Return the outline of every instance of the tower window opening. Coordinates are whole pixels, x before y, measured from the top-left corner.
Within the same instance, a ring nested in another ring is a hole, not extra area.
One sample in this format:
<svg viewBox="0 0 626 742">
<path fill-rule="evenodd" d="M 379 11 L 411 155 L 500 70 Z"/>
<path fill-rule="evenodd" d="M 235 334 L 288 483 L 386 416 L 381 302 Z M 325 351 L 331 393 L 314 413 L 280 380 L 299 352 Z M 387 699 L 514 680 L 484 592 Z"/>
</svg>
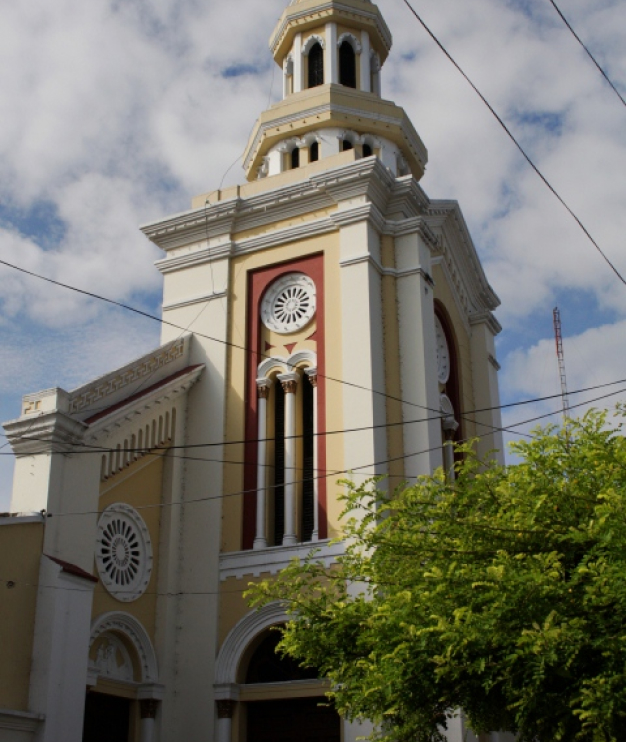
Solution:
<svg viewBox="0 0 626 742">
<path fill-rule="evenodd" d="M 300 153 L 298 147 L 294 147 L 290 154 L 290 163 L 291 169 L 297 169 L 300 164 Z"/>
<path fill-rule="evenodd" d="M 324 60 L 323 49 L 319 43 L 315 43 L 311 48 L 308 55 L 308 88 L 319 86 L 324 84 Z"/>
<path fill-rule="evenodd" d="M 311 541 L 314 528 L 314 477 L 316 473 L 314 469 L 314 446 L 315 442 L 314 431 L 314 408 L 313 386 L 306 380 L 302 385 L 302 477 L 303 481 L 302 490 L 302 512 L 301 533 L 303 542 Z"/>
<path fill-rule="evenodd" d="M 343 85 L 352 88 L 356 88 L 356 55 L 351 43 L 345 39 L 341 44 L 339 50 L 339 82 Z"/>
<path fill-rule="evenodd" d="M 368 157 L 372 156 L 373 152 L 372 147 L 368 144 L 363 144 L 363 157 Z"/>
<path fill-rule="evenodd" d="M 353 143 L 350 140 L 344 139 L 341 144 L 341 150 L 344 151 L 352 150 L 354 147 Z"/>
<path fill-rule="evenodd" d="M 310 147 L 310 162 L 315 162 L 319 160 L 319 144 L 318 142 L 314 142 Z"/>
<path fill-rule="evenodd" d="M 275 395 L 274 414 L 274 428 L 275 432 L 274 449 L 274 545 L 281 545 L 283 540 L 285 523 L 285 510 L 284 506 L 285 486 L 285 439 L 284 435 L 285 423 L 285 393 L 281 384 L 277 382 L 274 386 Z"/>
</svg>

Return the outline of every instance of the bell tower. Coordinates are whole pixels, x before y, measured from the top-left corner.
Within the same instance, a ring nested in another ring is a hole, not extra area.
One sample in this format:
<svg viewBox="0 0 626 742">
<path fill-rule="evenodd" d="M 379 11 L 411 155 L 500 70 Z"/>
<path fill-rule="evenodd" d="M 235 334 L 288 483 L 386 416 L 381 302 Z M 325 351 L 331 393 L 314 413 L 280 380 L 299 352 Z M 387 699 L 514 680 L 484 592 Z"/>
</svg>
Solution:
<svg viewBox="0 0 626 742">
<path fill-rule="evenodd" d="M 388 491 L 442 466 L 453 476 L 449 442 L 478 436 L 479 453 L 502 448 L 494 338 L 501 329 L 492 312 L 500 302 L 486 279 L 458 203 L 430 199 L 419 184 L 428 160 L 425 147 L 403 108 L 382 97 L 384 66 L 391 49 L 392 37 L 378 7 L 368 0 L 295 0 L 286 8 L 270 38 L 270 50 L 283 75 L 283 98 L 259 115 L 243 155 L 244 183 L 196 196 L 189 211 L 142 227 L 145 234 L 165 252 L 157 265 L 164 277 L 163 342 L 174 341 L 185 327 L 189 333 L 189 364 L 206 369 L 190 391 L 183 426 L 187 450 L 172 471 L 177 506 L 171 510 L 172 570 L 177 569 L 182 592 L 176 603 L 176 617 L 161 634 L 165 666 L 172 670 L 161 722 L 165 737 L 246 742 L 246 720 L 265 718 L 258 703 L 295 700 L 299 686 L 249 687 L 250 664 L 269 627 L 286 619 L 277 606 L 262 614 L 250 613 L 242 595 L 251 579 L 271 575 L 314 547 L 329 565 L 341 552 L 342 477 L 358 483 L 379 475 Z M 216 716 L 202 718 L 193 710 L 206 705 L 206 688 L 213 688 Z M 367 733 L 341 721 L 345 741 Z M 309 678 L 308 696 L 323 695 L 323 684 Z"/>
<path fill-rule="evenodd" d="M 361 157 L 376 155 L 394 175 L 412 174 L 418 181 L 423 174 L 427 159 L 426 149 L 402 109 L 381 98 L 381 73 L 391 47 L 391 34 L 378 8 L 368 0 L 320 3 L 313 0 L 298 0 L 289 5 L 278 22 L 270 40 L 270 49 L 283 75 L 283 100 L 264 112 L 257 121 L 244 154 L 244 167 L 248 180 L 270 176 L 352 149 Z"/>
</svg>

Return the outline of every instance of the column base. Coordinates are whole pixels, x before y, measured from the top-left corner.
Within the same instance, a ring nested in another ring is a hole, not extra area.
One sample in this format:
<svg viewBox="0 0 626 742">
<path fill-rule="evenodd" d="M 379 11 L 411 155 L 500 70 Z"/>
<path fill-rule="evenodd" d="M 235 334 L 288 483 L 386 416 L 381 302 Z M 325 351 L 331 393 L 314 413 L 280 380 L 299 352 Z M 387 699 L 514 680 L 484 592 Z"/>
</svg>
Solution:
<svg viewBox="0 0 626 742">
<path fill-rule="evenodd" d="M 290 546 L 295 545 L 298 543 L 295 535 L 284 535 L 282 543 L 283 546 Z"/>
<path fill-rule="evenodd" d="M 268 544 L 267 543 L 267 539 L 263 538 L 255 538 L 253 544 L 253 550 L 258 550 L 267 548 Z"/>
</svg>

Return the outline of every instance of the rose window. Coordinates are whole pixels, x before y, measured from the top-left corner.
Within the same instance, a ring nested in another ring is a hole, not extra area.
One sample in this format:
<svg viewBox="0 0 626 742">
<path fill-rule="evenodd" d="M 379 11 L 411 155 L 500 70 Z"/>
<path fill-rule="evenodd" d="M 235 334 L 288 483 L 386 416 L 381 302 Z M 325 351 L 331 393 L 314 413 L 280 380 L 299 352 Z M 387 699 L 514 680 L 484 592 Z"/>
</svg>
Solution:
<svg viewBox="0 0 626 742">
<path fill-rule="evenodd" d="M 101 580 L 107 590 L 120 601 L 130 602 L 142 595 L 149 583 L 152 567 L 152 549 L 148 529 L 140 515 L 129 505 L 121 503 L 110 506 L 104 511 L 98 524 L 96 560 Z"/>
<path fill-rule="evenodd" d="M 301 273 L 292 273 L 284 276 L 271 285 L 266 293 L 261 306 L 261 318 L 265 326 L 278 333 L 285 334 L 296 331 L 307 325 L 315 313 L 316 305 L 316 298 L 315 285 L 309 277 Z"/>
</svg>

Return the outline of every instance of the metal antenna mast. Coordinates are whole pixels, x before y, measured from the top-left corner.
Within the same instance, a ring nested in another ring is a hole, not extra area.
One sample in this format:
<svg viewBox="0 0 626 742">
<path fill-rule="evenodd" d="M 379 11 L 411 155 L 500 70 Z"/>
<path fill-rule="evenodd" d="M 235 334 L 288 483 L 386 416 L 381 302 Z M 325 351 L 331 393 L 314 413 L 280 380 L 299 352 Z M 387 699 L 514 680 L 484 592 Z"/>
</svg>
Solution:
<svg viewBox="0 0 626 742">
<path fill-rule="evenodd" d="M 561 320 L 559 308 L 555 307 L 553 311 L 553 316 L 555 339 L 560 379 L 563 410 L 563 416 L 566 423 L 569 416 L 569 402 L 567 388 L 565 368 L 561 327 Z"/>
</svg>

